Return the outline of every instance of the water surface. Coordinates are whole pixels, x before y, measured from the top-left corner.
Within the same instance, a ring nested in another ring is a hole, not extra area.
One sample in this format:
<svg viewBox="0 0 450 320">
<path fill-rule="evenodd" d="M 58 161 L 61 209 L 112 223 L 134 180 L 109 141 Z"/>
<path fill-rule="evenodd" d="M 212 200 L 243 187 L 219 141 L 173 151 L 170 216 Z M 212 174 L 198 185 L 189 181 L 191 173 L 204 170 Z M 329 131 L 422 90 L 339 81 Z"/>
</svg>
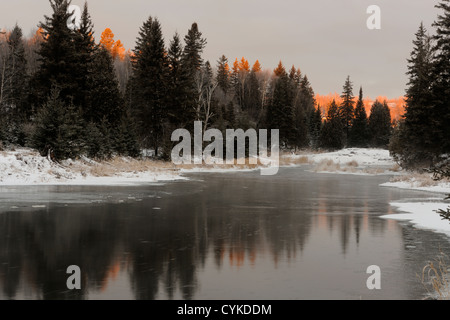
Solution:
<svg viewBox="0 0 450 320">
<path fill-rule="evenodd" d="M 413 228 L 408 223 L 382 219 L 378 216 L 396 212 L 388 202 L 402 200 L 417 201 L 436 196 L 429 193 L 379 187 L 381 183 L 388 181 L 388 176 L 361 176 L 310 173 L 303 168 L 282 168 L 277 176 L 260 176 L 259 172 L 190 174 L 190 180 L 148 185 L 100 187 L 90 186 L 60 186 L 0 187 L 0 299 L 289 299 L 422 299 L 427 292 L 418 277 L 428 260 L 434 259 L 440 250 L 449 251 L 449 239 L 443 235 Z M 82 290 L 68 290 L 66 268 L 71 265 L 79 265 L 82 275 Z M 377 264 L 381 269 L 381 290 L 368 290 L 366 268 Z"/>
</svg>

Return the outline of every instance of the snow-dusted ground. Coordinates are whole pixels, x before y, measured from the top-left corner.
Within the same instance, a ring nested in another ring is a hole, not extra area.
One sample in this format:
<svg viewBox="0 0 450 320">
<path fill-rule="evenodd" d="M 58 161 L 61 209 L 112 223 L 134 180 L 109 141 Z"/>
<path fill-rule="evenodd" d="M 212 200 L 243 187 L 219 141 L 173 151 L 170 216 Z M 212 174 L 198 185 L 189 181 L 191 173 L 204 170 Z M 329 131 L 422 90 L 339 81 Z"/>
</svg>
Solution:
<svg viewBox="0 0 450 320">
<path fill-rule="evenodd" d="M 312 164 L 312 171 L 319 173 L 334 173 L 347 174 L 366 175 L 397 174 L 399 168 L 390 155 L 388 150 L 381 149 L 347 148 L 333 152 L 319 153 L 303 153 L 292 155 L 284 155 L 283 164 L 289 166 L 294 166 L 300 164 Z"/>
<path fill-rule="evenodd" d="M 14 151 L 0 152 L 0 185 L 40 185 L 44 184 L 59 185 L 115 185 L 145 183 L 183 179 L 178 172 L 157 169 L 144 171 L 130 170 L 125 170 L 121 172 L 110 171 L 103 176 L 100 174 L 92 174 L 101 165 L 88 159 L 74 161 L 70 160 L 63 161 L 59 164 L 50 161 L 46 158 L 39 155 L 37 151 L 29 149 L 18 149 Z M 125 162 L 128 160 L 124 157 L 121 162 Z"/>
<path fill-rule="evenodd" d="M 393 187 L 403 189 L 409 189 L 414 190 L 431 192 L 435 193 L 450 194 L 450 181 L 446 180 L 440 181 L 429 181 L 429 185 L 424 185 L 424 182 L 422 180 L 412 177 L 405 181 L 391 181 L 380 185 L 383 187 Z"/>
<path fill-rule="evenodd" d="M 310 159 L 316 163 L 326 160 L 330 160 L 341 165 L 351 163 L 352 161 L 356 161 L 359 167 L 376 166 L 393 166 L 395 163 L 390 155 L 388 150 L 380 149 L 348 148 L 333 152 L 313 154 L 308 156 Z"/>
<path fill-rule="evenodd" d="M 393 202 L 390 206 L 396 207 L 399 212 L 404 212 L 400 214 L 394 214 L 382 216 L 380 217 L 385 219 L 402 220 L 408 221 L 418 228 L 430 230 L 445 234 L 450 237 L 450 221 L 442 219 L 436 211 L 440 209 L 445 210 L 450 204 L 450 203 L 436 202 Z"/>
</svg>

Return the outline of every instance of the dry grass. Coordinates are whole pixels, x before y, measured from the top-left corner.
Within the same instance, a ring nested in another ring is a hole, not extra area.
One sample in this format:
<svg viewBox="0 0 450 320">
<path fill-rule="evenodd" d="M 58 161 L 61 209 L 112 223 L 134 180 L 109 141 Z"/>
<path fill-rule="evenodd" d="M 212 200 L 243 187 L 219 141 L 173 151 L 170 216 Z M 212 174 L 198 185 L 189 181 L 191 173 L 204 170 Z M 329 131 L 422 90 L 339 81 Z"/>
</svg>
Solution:
<svg viewBox="0 0 450 320">
<path fill-rule="evenodd" d="M 349 162 L 348 161 L 347 166 L 351 167 L 355 167 L 355 168 L 359 166 L 358 162 L 355 160 L 353 160 Z"/>
<path fill-rule="evenodd" d="M 448 256 L 441 252 L 437 258 L 433 261 L 428 262 L 426 266 L 423 268 L 421 280 L 426 289 L 431 297 L 437 297 L 438 300 L 448 300 L 450 297 L 450 291 L 448 275 L 449 270 L 447 260 Z"/>
<path fill-rule="evenodd" d="M 374 175 L 382 174 L 386 172 L 387 171 L 383 168 L 366 168 L 362 170 L 364 171 L 363 172 L 367 174 Z"/>
<path fill-rule="evenodd" d="M 172 163 L 168 162 L 159 161 L 146 159 L 140 160 L 129 158 L 120 157 L 116 157 L 108 161 L 93 164 L 88 166 L 87 170 L 91 175 L 99 177 L 112 176 L 118 173 L 135 173 L 153 171 L 151 172 L 160 171 L 167 171 L 174 170 L 174 166 Z"/>
<path fill-rule="evenodd" d="M 190 170 L 199 169 L 227 169 L 231 168 L 236 169 L 255 169 L 261 167 L 267 167 L 258 160 L 256 164 L 250 162 L 250 158 L 245 158 L 244 160 L 240 159 L 242 163 L 238 163 L 238 159 L 234 159 L 233 164 L 228 164 L 224 161 L 223 163 L 214 163 L 212 160 L 207 163 L 204 161 L 200 164 L 190 164 L 172 165 L 175 170 L 182 169 Z"/>
<path fill-rule="evenodd" d="M 426 187 L 435 186 L 440 182 L 433 180 L 432 174 L 428 173 L 424 173 L 410 172 L 404 175 L 400 175 L 396 176 L 391 179 L 391 182 L 406 182 L 410 183 L 412 182 L 418 187 Z"/>
<path fill-rule="evenodd" d="M 334 162 L 332 159 L 323 159 L 315 166 L 314 171 L 317 172 L 339 172 L 354 173 L 358 172 L 358 168 L 359 164 L 355 161 L 354 160 L 342 165 L 339 163 Z"/>
<path fill-rule="evenodd" d="M 284 166 L 293 165 L 310 164 L 311 162 L 311 161 L 308 156 L 293 156 L 295 157 L 289 156 L 281 156 L 280 159 L 280 165 Z"/>
<path fill-rule="evenodd" d="M 71 170 L 82 172 L 86 172 L 91 175 L 97 177 L 108 177 L 123 173 L 132 173 L 136 174 L 142 172 L 159 172 L 178 171 L 182 169 L 190 170 L 199 169 L 226 169 L 230 168 L 237 169 L 255 169 L 261 167 L 267 167 L 259 162 L 256 164 L 251 164 L 247 157 L 244 164 L 238 164 L 236 158 L 233 164 L 220 163 L 208 164 L 203 160 L 203 164 L 186 164 L 176 165 L 171 162 L 160 161 L 149 159 L 136 159 L 121 157 L 116 157 L 108 161 L 88 163 L 86 162 L 82 165 L 77 164 L 75 167 L 71 167 Z"/>
<path fill-rule="evenodd" d="M 402 167 L 398 164 L 397 163 L 393 165 L 389 170 L 389 171 L 394 172 L 398 172 L 402 171 Z"/>
</svg>

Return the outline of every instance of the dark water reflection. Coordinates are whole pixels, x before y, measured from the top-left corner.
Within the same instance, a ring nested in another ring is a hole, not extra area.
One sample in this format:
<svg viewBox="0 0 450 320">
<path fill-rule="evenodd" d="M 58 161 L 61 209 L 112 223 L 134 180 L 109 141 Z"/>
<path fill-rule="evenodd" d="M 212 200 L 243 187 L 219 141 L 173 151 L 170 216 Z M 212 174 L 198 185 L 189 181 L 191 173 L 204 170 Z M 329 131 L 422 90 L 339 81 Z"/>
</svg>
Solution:
<svg viewBox="0 0 450 320">
<path fill-rule="evenodd" d="M 408 198 L 421 199 L 433 196 L 426 193 L 378 187 L 389 178 L 345 175 L 313 174 L 298 168 L 281 169 L 277 177 L 261 177 L 259 173 L 203 174 L 191 175 L 192 180 L 159 185 L 119 187 L 2 187 L 0 197 L 0 299 L 421 299 L 426 292 L 417 277 L 427 260 L 433 259 L 440 249 L 448 250 L 448 239 L 438 234 L 414 229 L 407 224 L 378 218 L 383 214 L 391 213 L 390 201 Z M 382 269 L 382 290 L 367 290 L 367 267 L 374 264 Z M 77 264 L 82 270 L 82 290 L 68 290 L 66 268 Z"/>
</svg>

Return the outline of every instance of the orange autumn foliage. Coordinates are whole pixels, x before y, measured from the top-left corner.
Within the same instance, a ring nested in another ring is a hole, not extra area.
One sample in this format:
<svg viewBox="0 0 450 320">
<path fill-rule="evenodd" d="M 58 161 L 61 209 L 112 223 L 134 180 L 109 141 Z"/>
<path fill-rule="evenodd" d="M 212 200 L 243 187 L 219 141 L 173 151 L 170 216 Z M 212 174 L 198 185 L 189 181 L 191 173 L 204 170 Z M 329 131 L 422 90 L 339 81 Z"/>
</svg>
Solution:
<svg viewBox="0 0 450 320">
<path fill-rule="evenodd" d="M 260 60 L 256 60 L 252 68 L 252 71 L 256 73 L 261 71 L 262 69 L 262 67 L 259 61 Z"/>
<path fill-rule="evenodd" d="M 126 50 L 120 40 L 115 41 L 114 38 L 114 34 L 110 28 L 106 28 L 101 35 L 100 44 L 102 47 L 109 51 L 114 59 L 118 58 L 122 60 L 124 60 L 126 54 Z"/>
</svg>

